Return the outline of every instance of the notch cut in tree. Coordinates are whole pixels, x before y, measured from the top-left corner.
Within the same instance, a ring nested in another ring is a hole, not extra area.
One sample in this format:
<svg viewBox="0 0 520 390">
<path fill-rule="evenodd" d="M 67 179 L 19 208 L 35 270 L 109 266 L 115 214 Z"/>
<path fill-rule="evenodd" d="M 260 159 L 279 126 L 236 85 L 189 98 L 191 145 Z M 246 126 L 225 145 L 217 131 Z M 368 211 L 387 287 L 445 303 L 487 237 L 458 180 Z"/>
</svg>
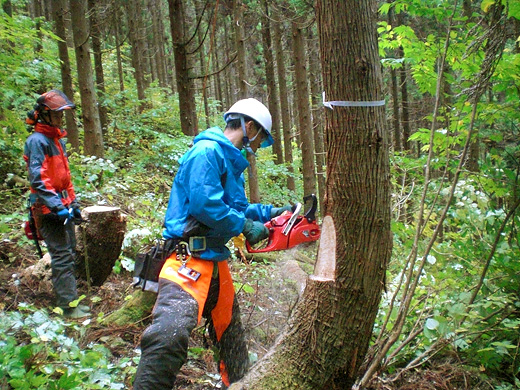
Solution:
<svg viewBox="0 0 520 390">
<path fill-rule="evenodd" d="M 118 207 L 93 206 L 83 209 L 82 216 L 87 222 L 80 225 L 76 226 L 76 230 L 77 246 L 76 271 L 79 277 L 95 286 L 101 286 L 109 276 L 115 263 L 119 257 L 126 229 L 126 222 L 127 218 Z"/>
</svg>

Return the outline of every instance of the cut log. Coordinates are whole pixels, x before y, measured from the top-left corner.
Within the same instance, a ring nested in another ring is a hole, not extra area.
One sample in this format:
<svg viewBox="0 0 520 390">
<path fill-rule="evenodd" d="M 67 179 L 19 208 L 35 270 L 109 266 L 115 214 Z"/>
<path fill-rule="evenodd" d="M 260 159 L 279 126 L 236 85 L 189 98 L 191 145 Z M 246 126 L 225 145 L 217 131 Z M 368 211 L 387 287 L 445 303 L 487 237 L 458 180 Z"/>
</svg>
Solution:
<svg viewBox="0 0 520 390">
<path fill-rule="evenodd" d="M 91 206 L 82 210 L 82 218 L 88 222 L 76 226 L 77 247 L 76 270 L 78 277 L 95 286 L 101 286 L 109 276 L 115 263 L 119 257 L 126 229 L 126 215 L 121 213 L 119 207 Z"/>
</svg>

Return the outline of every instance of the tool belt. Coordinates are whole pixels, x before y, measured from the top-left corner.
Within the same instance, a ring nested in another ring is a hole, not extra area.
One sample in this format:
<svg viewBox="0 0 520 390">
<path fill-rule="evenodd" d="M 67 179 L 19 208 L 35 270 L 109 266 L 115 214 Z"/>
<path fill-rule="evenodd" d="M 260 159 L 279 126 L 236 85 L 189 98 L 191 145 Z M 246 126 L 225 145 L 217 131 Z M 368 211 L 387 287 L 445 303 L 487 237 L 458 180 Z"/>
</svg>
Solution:
<svg viewBox="0 0 520 390">
<path fill-rule="evenodd" d="M 158 292 L 158 285 L 159 275 L 164 264 L 170 255 L 175 252 L 184 257 L 192 255 L 196 257 L 197 253 L 203 252 L 207 247 L 223 245 L 222 239 L 218 238 L 209 238 L 201 236 L 194 236 L 185 240 L 179 239 L 175 239 L 159 240 L 158 243 L 147 252 L 138 254 L 135 260 L 134 274 L 133 279 L 133 286 L 138 287 L 145 291 Z"/>
</svg>

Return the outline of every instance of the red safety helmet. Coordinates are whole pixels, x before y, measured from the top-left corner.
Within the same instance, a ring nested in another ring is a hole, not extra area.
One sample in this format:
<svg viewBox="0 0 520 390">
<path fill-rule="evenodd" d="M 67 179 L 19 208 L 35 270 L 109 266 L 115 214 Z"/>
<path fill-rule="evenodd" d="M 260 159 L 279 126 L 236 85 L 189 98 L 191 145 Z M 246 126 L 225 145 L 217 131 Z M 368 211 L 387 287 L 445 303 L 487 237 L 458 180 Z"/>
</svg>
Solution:
<svg viewBox="0 0 520 390">
<path fill-rule="evenodd" d="M 70 101 L 64 93 L 58 90 L 53 89 L 53 90 L 43 94 L 37 99 L 37 103 L 45 110 L 57 111 L 56 112 L 68 109 L 75 109 L 75 104 Z"/>
<path fill-rule="evenodd" d="M 75 104 L 71 102 L 65 94 L 58 90 L 54 89 L 41 95 L 37 100 L 34 110 L 29 111 L 27 114 L 26 123 L 33 125 L 37 122 L 39 114 L 46 111 L 52 111 L 57 112 L 70 109 L 75 109 Z"/>
</svg>

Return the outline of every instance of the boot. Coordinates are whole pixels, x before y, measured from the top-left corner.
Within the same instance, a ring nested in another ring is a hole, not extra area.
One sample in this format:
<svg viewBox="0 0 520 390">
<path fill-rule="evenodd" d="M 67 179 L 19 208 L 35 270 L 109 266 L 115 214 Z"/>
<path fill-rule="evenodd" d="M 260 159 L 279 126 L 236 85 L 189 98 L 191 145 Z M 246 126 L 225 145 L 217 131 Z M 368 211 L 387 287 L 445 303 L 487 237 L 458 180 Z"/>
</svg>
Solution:
<svg viewBox="0 0 520 390">
<path fill-rule="evenodd" d="M 64 314 L 63 313 L 64 317 L 72 319 L 77 319 L 90 316 L 90 312 L 87 310 L 83 310 L 78 306 L 79 307 L 72 308 L 68 308 L 63 310 Z M 80 305 L 83 306 L 85 305 Z"/>
</svg>

